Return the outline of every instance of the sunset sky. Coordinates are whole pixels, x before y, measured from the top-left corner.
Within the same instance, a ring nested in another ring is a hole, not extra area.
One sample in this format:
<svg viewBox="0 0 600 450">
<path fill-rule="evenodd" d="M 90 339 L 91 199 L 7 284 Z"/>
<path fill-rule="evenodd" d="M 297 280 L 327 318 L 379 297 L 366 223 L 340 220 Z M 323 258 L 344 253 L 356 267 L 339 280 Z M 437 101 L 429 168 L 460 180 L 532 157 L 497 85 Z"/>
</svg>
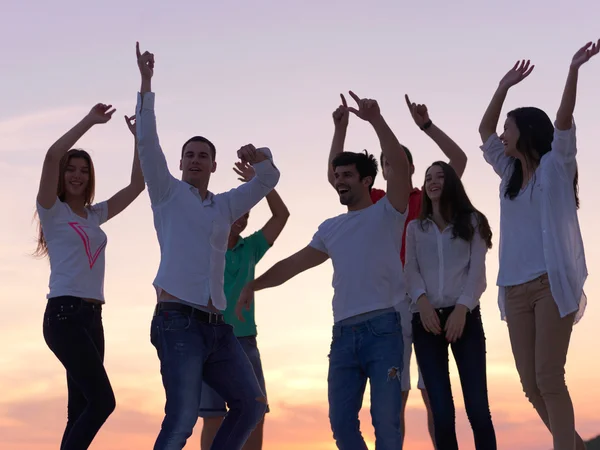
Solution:
<svg viewBox="0 0 600 450">
<path fill-rule="evenodd" d="M 91 152 L 97 170 L 97 200 L 103 200 L 128 183 L 134 142 L 122 118 L 134 112 L 139 75 L 135 59 L 135 40 L 156 55 L 154 86 L 160 139 L 173 175 L 177 176 L 180 145 L 190 136 L 202 133 L 216 143 L 218 168 L 211 181 L 211 191 L 220 192 L 238 184 L 232 169 L 238 147 L 248 143 L 270 147 L 282 175 L 278 189 L 292 215 L 280 238 L 258 267 L 258 274 L 308 243 L 320 222 L 344 210 L 326 179 L 326 161 L 333 130 L 331 113 L 339 104 L 339 93 L 351 89 L 359 95 L 378 99 L 383 113 L 401 141 L 412 150 L 416 168 L 414 183 L 420 186 L 427 165 L 442 156 L 435 145 L 413 124 L 402 96 L 407 92 L 413 101 L 427 104 L 432 120 L 455 139 L 470 157 L 463 181 L 474 204 L 488 216 L 494 232 L 494 247 L 487 259 L 488 288 L 481 301 L 487 339 L 489 396 L 500 449 L 548 450 L 552 440 L 522 392 L 513 361 L 505 323 L 500 321 L 496 287 L 499 208 L 497 177 L 481 156 L 477 125 L 499 80 L 518 58 L 530 58 L 536 67 L 529 78 L 510 92 L 504 112 L 516 106 L 536 105 L 554 118 L 571 57 L 584 42 L 600 38 L 598 1 L 506 0 L 489 5 L 474 0 L 414 2 L 338 0 L 179 1 L 4 1 L 0 7 L 0 99 L 0 202 L 3 210 L 0 226 L 0 389 L 0 448 L 10 450 L 56 450 L 67 418 L 65 370 L 43 342 L 42 321 L 49 274 L 48 262 L 31 257 L 35 244 L 35 199 L 43 158 L 48 147 L 98 102 L 113 104 L 118 109 L 110 123 L 93 128 L 77 145 Z M 106 366 L 116 394 L 117 408 L 90 448 L 118 450 L 152 448 L 163 416 L 164 397 L 155 350 L 148 339 L 155 296 L 152 284 L 158 265 L 159 250 L 146 191 L 128 210 L 104 226 L 107 236 L 104 322 L 106 338 Z M 266 421 L 266 450 L 335 450 L 327 416 L 326 375 L 332 316 L 331 263 L 327 263 L 279 287 L 257 294 L 259 337 L 271 409 Z M 600 55 L 582 68 L 576 111 L 581 208 L 579 214 L 590 276 L 585 287 L 589 300 L 588 311 L 573 333 L 566 377 L 575 406 L 578 431 L 586 440 L 600 433 L 599 278 L 598 233 L 599 155 Z M 431 449 L 420 395 L 414 389 L 407 405 L 407 449 Z M 379 156 L 378 140 L 369 125 L 351 117 L 346 150 L 369 149 Z M 472 434 L 465 414 L 456 369 L 452 368 L 461 449 L 473 449 Z M 264 201 L 252 212 L 248 232 L 262 227 L 269 214 Z M 374 450 L 367 394 L 361 420 L 365 434 Z M 200 421 L 185 449 L 199 449 Z M 375 186 L 385 187 L 380 177 Z"/>
</svg>

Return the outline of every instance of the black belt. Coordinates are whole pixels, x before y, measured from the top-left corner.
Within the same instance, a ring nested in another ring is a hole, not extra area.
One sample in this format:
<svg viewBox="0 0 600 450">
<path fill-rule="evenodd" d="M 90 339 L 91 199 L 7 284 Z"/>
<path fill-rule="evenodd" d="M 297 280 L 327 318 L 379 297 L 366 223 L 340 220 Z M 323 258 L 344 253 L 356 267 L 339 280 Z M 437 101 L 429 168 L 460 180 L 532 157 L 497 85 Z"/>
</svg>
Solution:
<svg viewBox="0 0 600 450">
<path fill-rule="evenodd" d="M 185 304 L 174 302 L 158 302 L 155 308 L 154 315 L 156 316 L 161 311 L 177 311 L 188 315 L 193 318 L 197 319 L 198 321 L 210 324 L 214 324 L 216 325 L 225 323 L 223 315 L 220 313 L 216 313 L 204 311 Z"/>
</svg>

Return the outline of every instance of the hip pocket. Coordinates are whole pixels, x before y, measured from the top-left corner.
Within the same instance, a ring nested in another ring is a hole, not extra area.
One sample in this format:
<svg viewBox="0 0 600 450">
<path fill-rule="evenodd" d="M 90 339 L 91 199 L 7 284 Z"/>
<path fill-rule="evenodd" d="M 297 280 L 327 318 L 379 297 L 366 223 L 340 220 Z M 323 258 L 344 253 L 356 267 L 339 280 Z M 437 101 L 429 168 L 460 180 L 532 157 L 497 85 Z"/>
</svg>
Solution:
<svg viewBox="0 0 600 450">
<path fill-rule="evenodd" d="M 394 335 L 402 332 L 401 320 L 398 313 L 394 312 L 395 313 L 385 313 L 380 316 L 373 319 L 369 320 L 369 327 L 373 335 L 381 337 Z"/>
</svg>

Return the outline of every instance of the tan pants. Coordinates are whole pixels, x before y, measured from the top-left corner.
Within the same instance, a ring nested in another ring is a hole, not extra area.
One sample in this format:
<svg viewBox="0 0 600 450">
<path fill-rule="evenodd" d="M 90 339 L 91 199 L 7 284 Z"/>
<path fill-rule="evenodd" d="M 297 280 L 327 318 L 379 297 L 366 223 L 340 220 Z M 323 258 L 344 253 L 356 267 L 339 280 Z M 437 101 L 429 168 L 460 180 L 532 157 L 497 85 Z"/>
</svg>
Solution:
<svg viewBox="0 0 600 450">
<path fill-rule="evenodd" d="M 573 405 L 565 381 L 565 365 L 575 313 L 561 319 L 556 303 L 552 296 L 547 275 L 542 276 L 527 283 L 506 288 L 506 316 L 513 354 L 524 392 L 553 436 L 554 450 L 585 450 L 585 445 L 575 429 Z"/>
</svg>

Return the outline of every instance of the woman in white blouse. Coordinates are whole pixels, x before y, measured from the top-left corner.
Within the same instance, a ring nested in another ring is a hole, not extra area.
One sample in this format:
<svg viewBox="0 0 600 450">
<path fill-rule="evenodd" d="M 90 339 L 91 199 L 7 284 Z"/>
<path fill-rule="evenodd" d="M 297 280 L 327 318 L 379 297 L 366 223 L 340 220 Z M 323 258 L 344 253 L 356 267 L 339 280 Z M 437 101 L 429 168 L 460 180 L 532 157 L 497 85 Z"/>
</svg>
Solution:
<svg viewBox="0 0 600 450">
<path fill-rule="evenodd" d="M 491 246 L 492 233 L 487 218 L 472 205 L 459 178 L 452 168 L 444 162 L 435 162 L 426 172 L 421 216 L 407 226 L 405 277 L 411 302 L 413 336 L 416 357 L 431 401 L 437 450 L 457 450 L 458 446 L 455 428 L 455 412 L 449 375 L 448 346 L 452 349 L 460 376 L 466 411 L 473 430 L 477 450 L 496 450 L 496 440 L 489 407 L 486 374 L 486 347 L 478 299 L 486 289 L 485 262 L 486 252 Z"/>
<path fill-rule="evenodd" d="M 501 212 L 498 286 L 501 316 L 507 322 L 514 358 L 525 393 L 552 434 L 555 450 L 582 450 L 586 447 L 575 430 L 574 410 L 565 382 L 565 365 L 572 327 L 583 315 L 586 303 L 583 288 L 587 273 L 583 244 L 577 215 L 578 201 L 575 124 L 572 117 L 575 105 L 578 73 L 580 67 L 600 50 L 600 39 L 597 44 L 588 43 L 575 54 L 571 63 L 565 88 L 554 126 L 543 110 L 531 107 L 518 108 L 508 113 L 503 133 L 499 138 L 496 129 L 503 103 L 509 89 L 527 77 L 533 69 L 529 62 L 518 62 L 502 79 L 483 117 L 479 130 L 483 143 L 484 158 L 501 178 L 500 189 Z"/>
</svg>

